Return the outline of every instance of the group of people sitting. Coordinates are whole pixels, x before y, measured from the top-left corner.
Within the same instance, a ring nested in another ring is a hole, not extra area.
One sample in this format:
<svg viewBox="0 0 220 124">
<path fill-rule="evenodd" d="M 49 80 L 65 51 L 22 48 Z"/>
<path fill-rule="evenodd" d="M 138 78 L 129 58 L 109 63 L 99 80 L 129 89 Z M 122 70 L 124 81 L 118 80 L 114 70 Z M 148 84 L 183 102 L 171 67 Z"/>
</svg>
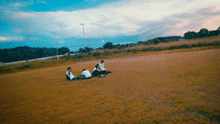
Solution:
<svg viewBox="0 0 220 124">
<path fill-rule="evenodd" d="M 67 80 L 83 79 L 89 79 L 96 76 L 101 77 L 105 77 L 106 74 L 111 73 L 111 71 L 107 71 L 107 68 L 104 68 L 104 60 L 101 60 L 101 63 L 95 65 L 95 68 L 94 68 L 92 73 L 88 72 L 90 71 L 85 69 L 82 70 L 82 74 L 78 76 L 74 76 L 71 71 L 71 67 L 69 67 L 67 68 L 66 77 Z"/>
</svg>

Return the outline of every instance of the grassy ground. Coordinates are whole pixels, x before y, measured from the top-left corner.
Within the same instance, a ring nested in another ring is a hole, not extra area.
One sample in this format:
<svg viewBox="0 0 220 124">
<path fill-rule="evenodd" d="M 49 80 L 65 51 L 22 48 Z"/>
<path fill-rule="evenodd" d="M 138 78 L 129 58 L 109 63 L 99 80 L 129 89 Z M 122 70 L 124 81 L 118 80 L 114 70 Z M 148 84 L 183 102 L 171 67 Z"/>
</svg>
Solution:
<svg viewBox="0 0 220 124">
<path fill-rule="evenodd" d="M 76 56 L 69 56 L 61 57 L 59 60 L 53 59 L 23 63 L 8 65 L 0 65 L 0 74 L 13 73 L 17 72 L 30 70 L 42 68 L 53 67 L 58 66 L 65 65 L 77 62 L 82 62 L 99 59 L 114 58 L 127 56 L 140 55 L 161 54 L 161 53 L 178 52 L 191 51 L 200 50 L 211 49 L 215 49 L 220 47 L 220 36 L 214 36 L 216 37 L 211 37 L 195 39 L 178 41 L 169 42 L 165 43 L 161 43 L 154 45 L 139 45 L 131 47 L 128 47 L 121 50 L 116 49 L 106 50 L 94 50 L 91 55 L 80 54 Z M 99 52 L 99 55 L 101 52 L 101 55 L 94 57 L 93 54 L 95 52 Z M 169 50 L 173 50 L 176 49 L 175 51 L 171 51 Z"/>
<path fill-rule="evenodd" d="M 95 77 L 88 80 L 65 81 L 65 72 L 67 67 L 72 67 L 74 75 L 79 75 L 84 67 L 91 71 L 95 65 L 100 59 L 87 61 L 71 63 L 66 62 L 56 67 L 51 67 L 32 70 L 28 70 L 21 72 L 0 75 L 0 94 L 0 123 L 55 123 L 66 124 L 70 123 L 85 124 L 95 123 L 96 124 L 103 124 L 108 123 L 113 124 L 134 123 L 138 124 L 147 123 L 219 123 L 220 101 L 219 97 L 220 91 L 220 51 L 219 47 L 203 47 L 197 48 L 149 52 L 142 52 L 126 54 L 127 53 L 114 54 L 111 59 L 106 56 L 105 65 L 112 73 L 103 78 L 99 78 Z"/>
<path fill-rule="evenodd" d="M 100 56 L 94 57 L 93 55 L 89 55 L 81 54 L 74 56 L 68 56 L 62 57 L 58 60 L 54 58 L 54 59 L 45 60 L 39 61 L 35 61 L 31 62 L 21 63 L 9 65 L 0 65 L 0 74 L 12 73 L 30 70 L 42 68 L 53 67 L 58 66 L 72 64 L 70 63 L 82 62 L 100 59 L 113 58 L 123 57 L 130 56 L 147 55 L 160 54 L 178 52 L 193 51 L 211 49 L 216 49 L 220 48 L 220 45 L 213 45 L 215 46 L 210 46 L 190 48 L 178 49 L 174 48 L 176 50 L 173 50 L 173 48 L 171 50 L 167 50 L 145 51 L 138 51 L 138 50 L 131 52 L 126 52 L 114 53 L 114 52 L 106 55 L 104 54 L 98 55 Z M 171 46 L 170 47 L 171 49 Z"/>
</svg>

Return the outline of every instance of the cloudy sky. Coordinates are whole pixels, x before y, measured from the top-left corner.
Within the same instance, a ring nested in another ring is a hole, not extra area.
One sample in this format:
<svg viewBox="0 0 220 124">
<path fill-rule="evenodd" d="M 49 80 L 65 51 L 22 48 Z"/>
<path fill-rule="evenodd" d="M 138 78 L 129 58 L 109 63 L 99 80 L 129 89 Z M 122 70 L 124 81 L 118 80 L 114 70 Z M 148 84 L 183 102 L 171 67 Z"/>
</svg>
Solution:
<svg viewBox="0 0 220 124">
<path fill-rule="evenodd" d="M 144 41 L 155 37 L 177 35 L 183 36 L 184 33 L 188 31 L 194 31 L 198 32 L 201 28 L 206 28 L 209 30 L 216 30 L 220 25 L 220 0 L 61 0 L 0 0 L 0 48 L 8 48 L 20 46 L 43 47 L 55 47 L 55 38 L 58 43 L 58 47 L 64 46 L 74 50 L 85 46 L 81 23 L 84 24 L 84 28 L 87 42 L 87 46 L 95 48 L 100 46 L 109 41 L 115 43 L 120 43 Z"/>
</svg>

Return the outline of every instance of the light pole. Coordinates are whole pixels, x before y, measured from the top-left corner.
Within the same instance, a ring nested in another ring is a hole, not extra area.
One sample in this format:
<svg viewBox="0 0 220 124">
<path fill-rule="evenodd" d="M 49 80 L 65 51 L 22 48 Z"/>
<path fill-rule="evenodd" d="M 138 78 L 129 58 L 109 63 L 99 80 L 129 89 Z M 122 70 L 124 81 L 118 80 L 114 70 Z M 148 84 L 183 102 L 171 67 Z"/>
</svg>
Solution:
<svg viewBox="0 0 220 124">
<path fill-rule="evenodd" d="M 85 49 L 86 47 L 86 41 L 85 37 L 84 26 L 86 24 L 81 24 L 83 23 L 79 24 L 83 27 L 83 31 L 85 43 Z"/>
<path fill-rule="evenodd" d="M 57 46 L 57 41 L 55 37 L 56 46 L 57 59 L 59 59 Z M 50 32 L 54 34 L 54 38 L 55 36 L 55 33 L 57 32 Z"/>
</svg>

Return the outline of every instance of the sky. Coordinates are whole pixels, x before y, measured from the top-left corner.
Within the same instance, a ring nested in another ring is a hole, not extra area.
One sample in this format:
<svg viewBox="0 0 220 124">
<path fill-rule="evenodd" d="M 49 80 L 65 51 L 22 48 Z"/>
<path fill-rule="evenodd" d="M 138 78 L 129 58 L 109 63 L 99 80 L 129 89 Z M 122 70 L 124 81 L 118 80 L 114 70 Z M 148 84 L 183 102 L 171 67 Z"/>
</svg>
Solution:
<svg viewBox="0 0 220 124">
<path fill-rule="evenodd" d="M 209 30 L 216 30 L 220 25 L 220 0 L 61 0 L 0 0 L 0 49 L 7 48 L 13 48 L 19 46 L 42 47 L 56 47 L 56 42 L 58 47 L 68 47 L 70 50 L 75 51 L 85 46 L 82 24 L 84 24 L 84 28 L 86 41 L 86 46 L 89 47 L 95 48 L 103 46 L 107 42 L 113 42 L 113 44 L 134 43 L 147 40 L 155 37 L 168 36 L 183 36 L 188 31 L 194 31 L 198 32 L 201 28 L 205 28 Z"/>
</svg>

